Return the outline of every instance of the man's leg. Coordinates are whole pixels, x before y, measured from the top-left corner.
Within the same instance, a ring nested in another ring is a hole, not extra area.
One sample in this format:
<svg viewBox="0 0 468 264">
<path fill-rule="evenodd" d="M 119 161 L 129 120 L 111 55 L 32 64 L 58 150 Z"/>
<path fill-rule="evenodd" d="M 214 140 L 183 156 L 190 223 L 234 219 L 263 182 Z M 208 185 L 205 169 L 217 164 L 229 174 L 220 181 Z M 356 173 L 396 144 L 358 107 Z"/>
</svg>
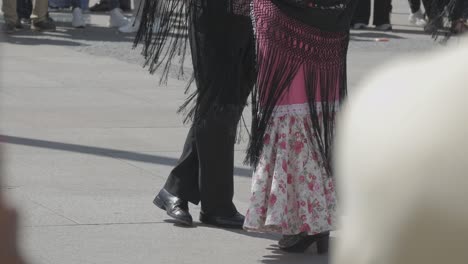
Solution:
<svg viewBox="0 0 468 264">
<path fill-rule="evenodd" d="M 203 124 L 197 127 L 195 131 L 200 170 L 199 184 L 201 201 L 201 206 L 202 212 L 212 215 L 221 216 L 233 216 L 237 211 L 232 201 L 234 193 L 234 184 L 233 180 L 234 166 L 234 149 L 237 123 L 238 123 L 240 109 L 233 109 L 220 112 L 206 118 Z"/>
<path fill-rule="evenodd" d="M 115 27 L 119 28 L 128 25 L 131 21 L 123 15 L 120 9 L 120 4 L 119 0 L 110 0 L 109 3 L 110 16 L 109 19 L 109 26 L 111 27 Z"/>
<path fill-rule="evenodd" d="M 16 24 L 18 19 L 17 12 L 17 4 L 16 0 L 3 0 L 2 7 L 2 11 L 4 14 L 4 18 L 6 23 L 14 25 Z"/>
<path fill-rule="evenodd" d="M 353 26 L 354 24 L 361 23 L 367 25 L 369 24 L 370 14 L 371 3 L 370 0 L 359 0 L 352 22 Z"/>
<path fill-rule="evenodd" d="M 198 205 L 199 200 L 198 181 L 198 159 L 193 126 L 188 133 L 182 154 L 177 164 L 171 172 L 163 188 L 154 199 L 154 204 L 167 212 L 167 214 L 177 221 L 179 224 L 192 225 L 193 219 L 189 212 L 188 201 Z"/>
<path fill-rule="evenodd" d="M 33 0 L 33 8 L 31 17 L 32 21 L 37 23 L 38 22 L 47 20 L 48 12 L 48 0 Z"/>
<path fill-rule="evenodd" d="M 415 13 L 419 11 L 421 6 L 421 0 L 409 0 L 409 4 L 411 11 L 411 13 Z"/>
<path fill-rule="evenodd" d="M 246 101 L 255 81 L 254 68 L 255 53 L 252 26 L 249 18 L 242 16 L 232 16 L 233 22 L 237 25 L 236 29 L 226 33 L 225 39 L 231 39 L 237 44 L 214 46 L 218 55 L 211 58 L 198 58 L 202 69 L 209 73 L 209 82 L 220 89 L 217 97 L 217 102 L 221 107 L 208 113 L 196 128 L 195 133 L 200 169 L 199 182 L 202 212 L 199 218 L 202 222 L 219 226 L 242 227 L 244 217 L 238 213 L 233 203 L 234 187 L 234 148 L 238 124 Z M 222 71 L 226 71 L 227 75 L 219 77 L 219 65 L 229 65 Z M 231 56 L 232 52 L 238 52 L 236 56 Z"/>
<path fill-rule="evenodd" d="M 392 10 L 391 0 L 377 0 L 375 1 L 374 2 L 374 25 L 377 26 L 388 24 L 390 24 L 390 14 Z"/>
<path fill-rule="evenodd" d="M 164 186 L 164 188 L 171 194 L 185 201 L 188 201 L 194 204 L 199 204 L 200 198 L 198 183 L 198 171 L 199 173 L 197 150 L 196 146 L 194 129 L 193 127 L 189 130 L 184 147 L 183 152 L 176 165 L 171 172 Z"/>
<path fill-rule="evenodd" d="M 431 19 L 431 14 L 432 16 L 431 10 L 432 0 L 422 0 L 422 1 L 425 11 L 426 16 L 430 19 Z"/>
<path fill-rule="evenodd" d="M 37 31 L 55 31 L 56 27 L 54 21 L 48 17 L 48 0 L 33 0 L 33 7 L 31 17 L 31 29 Z"/>
</svg>

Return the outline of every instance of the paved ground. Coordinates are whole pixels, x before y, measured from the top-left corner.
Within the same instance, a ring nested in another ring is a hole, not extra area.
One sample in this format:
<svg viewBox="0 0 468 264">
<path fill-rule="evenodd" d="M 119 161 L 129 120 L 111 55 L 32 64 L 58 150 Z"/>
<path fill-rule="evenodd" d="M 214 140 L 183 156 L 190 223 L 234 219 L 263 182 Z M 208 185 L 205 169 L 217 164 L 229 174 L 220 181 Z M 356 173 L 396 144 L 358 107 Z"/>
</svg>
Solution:
<svg viewBox="0 0 468 264">
<path fill-rule="evenodd" d="M 283 254 L 274 247 L 276 236 L 252 234 L 240 231 L 216 229 L 197 224 L 195 228 L 182 228 L 166 222 L 167 216 L 151 204 L 154 194 L 161 186 L 180 153 L 187 128 L 182 123 L 182 117 L 175 113 L 183 98 L 184 81 L 171 79 L 167 87 L 157 87 L 157 76 L 150 76 L 140 65 L 142 61 L 137 50 L 131 49 L 133 35 L 120 33 L 106 27 L 107 15 L 91 15 L 91 25 L 85 29 L 74 29 L 69 26 L 70 15 L 52 12 L 53 17 L 62 21 L 56 33 L 37 34 L 26 31 L 10 36 L 1 36 L 1 132 L 6 142 L 3 146 L 6 181 L 7 185 L 3 187 L 11 201 L 20 208 L 22 216 L 22 242 L 32 264 L 76 264 L 217 263 L 328 263 L 328 257 L 315 255 L 311 252 L 298 255 Z M 407 25 L 408 8 L 405 0 L 396 0 L 393 17 L 395 31 L 387 33 L 368 31 L 353 32 L 349 57 L 350 92 L 354 89 L 360 80 L 380 65 L 398 56 L 407 56 L 416 52 L 432 50 L 436 45 L 421 30 Z M 236 164 L 236 204 L 242 212 L 246 210 L 250 185 L 250 170 L 241 163 L 245 141 L 237 145 Z M 389 42 L 376 42 L 375 38 L 388 38 Z M 191 207 L 193 215 L 198 216 L 198 207 Z"/>
</svg>

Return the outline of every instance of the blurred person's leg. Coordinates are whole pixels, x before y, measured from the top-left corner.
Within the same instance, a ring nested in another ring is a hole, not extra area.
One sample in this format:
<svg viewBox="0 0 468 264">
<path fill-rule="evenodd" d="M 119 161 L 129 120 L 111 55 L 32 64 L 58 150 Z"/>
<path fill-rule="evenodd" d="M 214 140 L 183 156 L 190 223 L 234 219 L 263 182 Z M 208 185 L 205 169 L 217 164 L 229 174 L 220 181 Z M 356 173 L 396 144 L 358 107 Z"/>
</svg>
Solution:
<svg viewBox="0 0 468 264">
<path fill-rule="evenodd" d="M 128 25 L 131 21 L 123 15 L 121 10 L 119 9 L 120 4 L 119 0 L 109 0 L 110 17 L 109 22 L 109 26 L 111 27 L 115 27 L 119 28 Z"/>
<path fill-rule="evenodd" d="M 430 9 L 431 11 L 432 0 L 422 0 L 422 1 L 425 11 L 426 16 L 430 16 L 428 15 L 431 14 Z"/>
<path fill-rule="evenodd" d="M 409 2 L 411 14 L 410 14 L 408 19 L 410 23 L 417 26 L 422 27 L 426 26 L 427 23 L 425 19 L 425 16 L 421 9 L 421 0 L 409 0 Z"/>
<path fill-rule="evenodd" d="M 411 13 L 415 13 L 419 11 L 421 6 L 421 0 L 409 0 L 409 2 Z"/>
<path fill-rule="evenodd" d="M 119 6 L 122 10 L 126 12 L 131 11 L 131 0 L 119 0 Z M 135 6 L 136 8 L 136 5 Z"/>
<path fill-rule="evenodd" d="M 54 22 L 48 15 L 48 0 L 33 0 L 33 8 L 31 18 L 31 29 L 35 31 L 55 31 L 56 27 Z"/>
<path fill-rule="evenodd" d="M 392 9 L 392 7 L 391 0 L 375 0 L 374 3 L 374 14 L 373 23 L 376 27 L 376 29 L 380 30 L 384 30 L 384 31 L 392 29 L 390 21 L 390 16 Z"/>
<path fill-rule="evenodd" d="M 71 1 L 72 9 L 72 16 L 73 14 L 72 22 L 72 26 L 76 28 L 84 28 L 86 24 L 83 15 L 82 8 L 82 0 L 73 0 Z"/>
<path fill-rule="evenodd" d="M 459 0 L 454 8 L 452 31 L 457 34 L 467 32 L 468 30 L 468 22 L 467 24 L 468 16 L 468 0 Z"/>
<path fill-rule="evenodd" d="M 371 1 L 369 0 L 360 0 L 357 6 L 354 16 L 352 20 L 352 24 L 354 29 L 363 29 L 367 27 L 369 23 L 370 18 L 371 6 Z"/>
<path fill-rule="evenodd" d="M 48 0 L 33 0 L 33 8 L 31 16 L 31 18 L 33 21 L 34 22 L 38 22 L 42 21 L 47 20 L 48 12 Z"/>
<path fill-rule="evenodd" d="M 3 0 L 2 5 L 2 11 L 4 15 L 5 22 L 8 23 L 14 24 L 17 23 L 18 19 L 17 10 L 17 1 L 15 0 Z"/>
<path fill-rule="evenodd" d="M 17 0 L 17 12 L 19 19 L 24 20 L 24 21 L 29 23 L 32 11 L 32 1 L 30 0 Z"/>
<path fill-rule="evenodd" d="M 134 0 L 134 3 L 133 16 L 129 23 L 127 25 L 120 27 L 119 26 L 119 31 L 123 33 L 132 33 L 137 32 L 139 27 L 140 23 L 141 12 L 138 12 L 140 5 L 142 2 L 142 0 Z"/>
</svg>

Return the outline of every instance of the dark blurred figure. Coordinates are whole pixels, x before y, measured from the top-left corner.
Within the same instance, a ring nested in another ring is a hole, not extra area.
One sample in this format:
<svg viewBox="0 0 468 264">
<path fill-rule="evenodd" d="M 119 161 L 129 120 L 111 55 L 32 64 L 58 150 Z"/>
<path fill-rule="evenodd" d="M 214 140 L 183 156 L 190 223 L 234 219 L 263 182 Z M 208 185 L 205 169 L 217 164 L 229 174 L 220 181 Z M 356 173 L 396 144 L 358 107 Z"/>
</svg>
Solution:
<svg viewBox="0 0 468 264">
<path fill-rule="evenodd" d="M 381 30 L 385 31 L 392 30 L 392 27 L 390 21 L 390 15 L 392 8 L 391 0 L 374 0 L 374 13 L 373 24 L 377 30 Z M 357 7 L 352 23 L 353 29 L 366 29 L 370 23 L 371 5 L 371 0 L 360 0 Z"/>
<path fill-rule="evenodd" d="M 18 16 L 22 23 L 29 24 L 30 24 L 30 18 L 32 11 L 32 1 L 30 0 L 17 0 L 17 10 Z"/>
<path fill-rule="evenodd" d="M 464 33 L 468 31 L 468 0 L 433 0 L 431 7 L 430 13 L 432 17 L 425 30 L 432 33 L 436 36 L 441 35 L 447 36 L 451 34 L 459 34 Z"/>
<path fill-rule="evenodd" d="M 419 27 L 425 27 L 427 24 L 427 20 L 426 16 L 430 15 L 431 0 L 409 0 L 409 2 L 411 13 L 409 17 L 409 21 L 410 23 Z M 424 8 L 425 13 L 422 11 L 421 6 L 421 1 Z"/>
<path fill-rule="evenodd" d="M 17 236 L 18 226 L 17 228 L 18 219 L 16 211 L 5 204 L 2 193 L 3 188 L 2 185 L 1 178 L 3 175 L 2 171 L 1 160 L 0 161 L 0 264 L 25 264 L 19 252 L 17 240 Z M 1 138 L 0 141 L 1 144 Z"/>
<path fill-rule="evenodd" d="M 110 1 L 113 1 L 111 0 L 100 0 L 100 1 L 88 9 L 92 12 L 103 12 L 110 11 Z M 120 7 L 123 11 L 127 12 L 131 11 L 131 4 L 130 0 L 119 0 L 120 6 Z"/>
</svg>

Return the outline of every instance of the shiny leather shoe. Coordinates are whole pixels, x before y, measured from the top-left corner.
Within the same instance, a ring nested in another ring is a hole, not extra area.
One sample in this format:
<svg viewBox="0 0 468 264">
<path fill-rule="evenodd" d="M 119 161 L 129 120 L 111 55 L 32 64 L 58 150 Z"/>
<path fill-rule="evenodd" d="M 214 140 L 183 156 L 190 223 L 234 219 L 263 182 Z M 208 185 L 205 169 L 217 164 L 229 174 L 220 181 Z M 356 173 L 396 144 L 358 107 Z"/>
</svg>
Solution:
<svg viewBox="0 0 468 264">
<path fill-rule="evenodd" d="M 174 196 L 164 189 L 162 189 L 155 198 L 153 202 L 159 208 L 166 211 L 168 215 L 177 221 L 177 223 L 184 225 L 191 226 L 193 223 L 192 217 L 189 212 L 188 206 L 188 202 L 181 199 L 175 196 Z"/>
<path fill-rule="evenodd" d="M 242 229 L 244 223 L 245 217 L 237 211 L 233 216 L 228 217 L 224 216 L 220 216 L 212 215 L 201 212 L 200 215 L 200 221 L 205 224 L 212 225 L 225 228 L 231 228 Z"/>
<path fill-rule="evenodd" d="M 302 253 L 306 251 L 313 243 L 316 243 L 317 249 L 318 254 L 324 254 L 328 253 L 329 245 L 329 232 L 325 232 L 315 235 L 307 235 L 307 233 L 302 233 L 295 235 L 284 235 L 282 239 L 278 243 L 280 249 L 287 252 L 296 253 Z"/>
</svg>

